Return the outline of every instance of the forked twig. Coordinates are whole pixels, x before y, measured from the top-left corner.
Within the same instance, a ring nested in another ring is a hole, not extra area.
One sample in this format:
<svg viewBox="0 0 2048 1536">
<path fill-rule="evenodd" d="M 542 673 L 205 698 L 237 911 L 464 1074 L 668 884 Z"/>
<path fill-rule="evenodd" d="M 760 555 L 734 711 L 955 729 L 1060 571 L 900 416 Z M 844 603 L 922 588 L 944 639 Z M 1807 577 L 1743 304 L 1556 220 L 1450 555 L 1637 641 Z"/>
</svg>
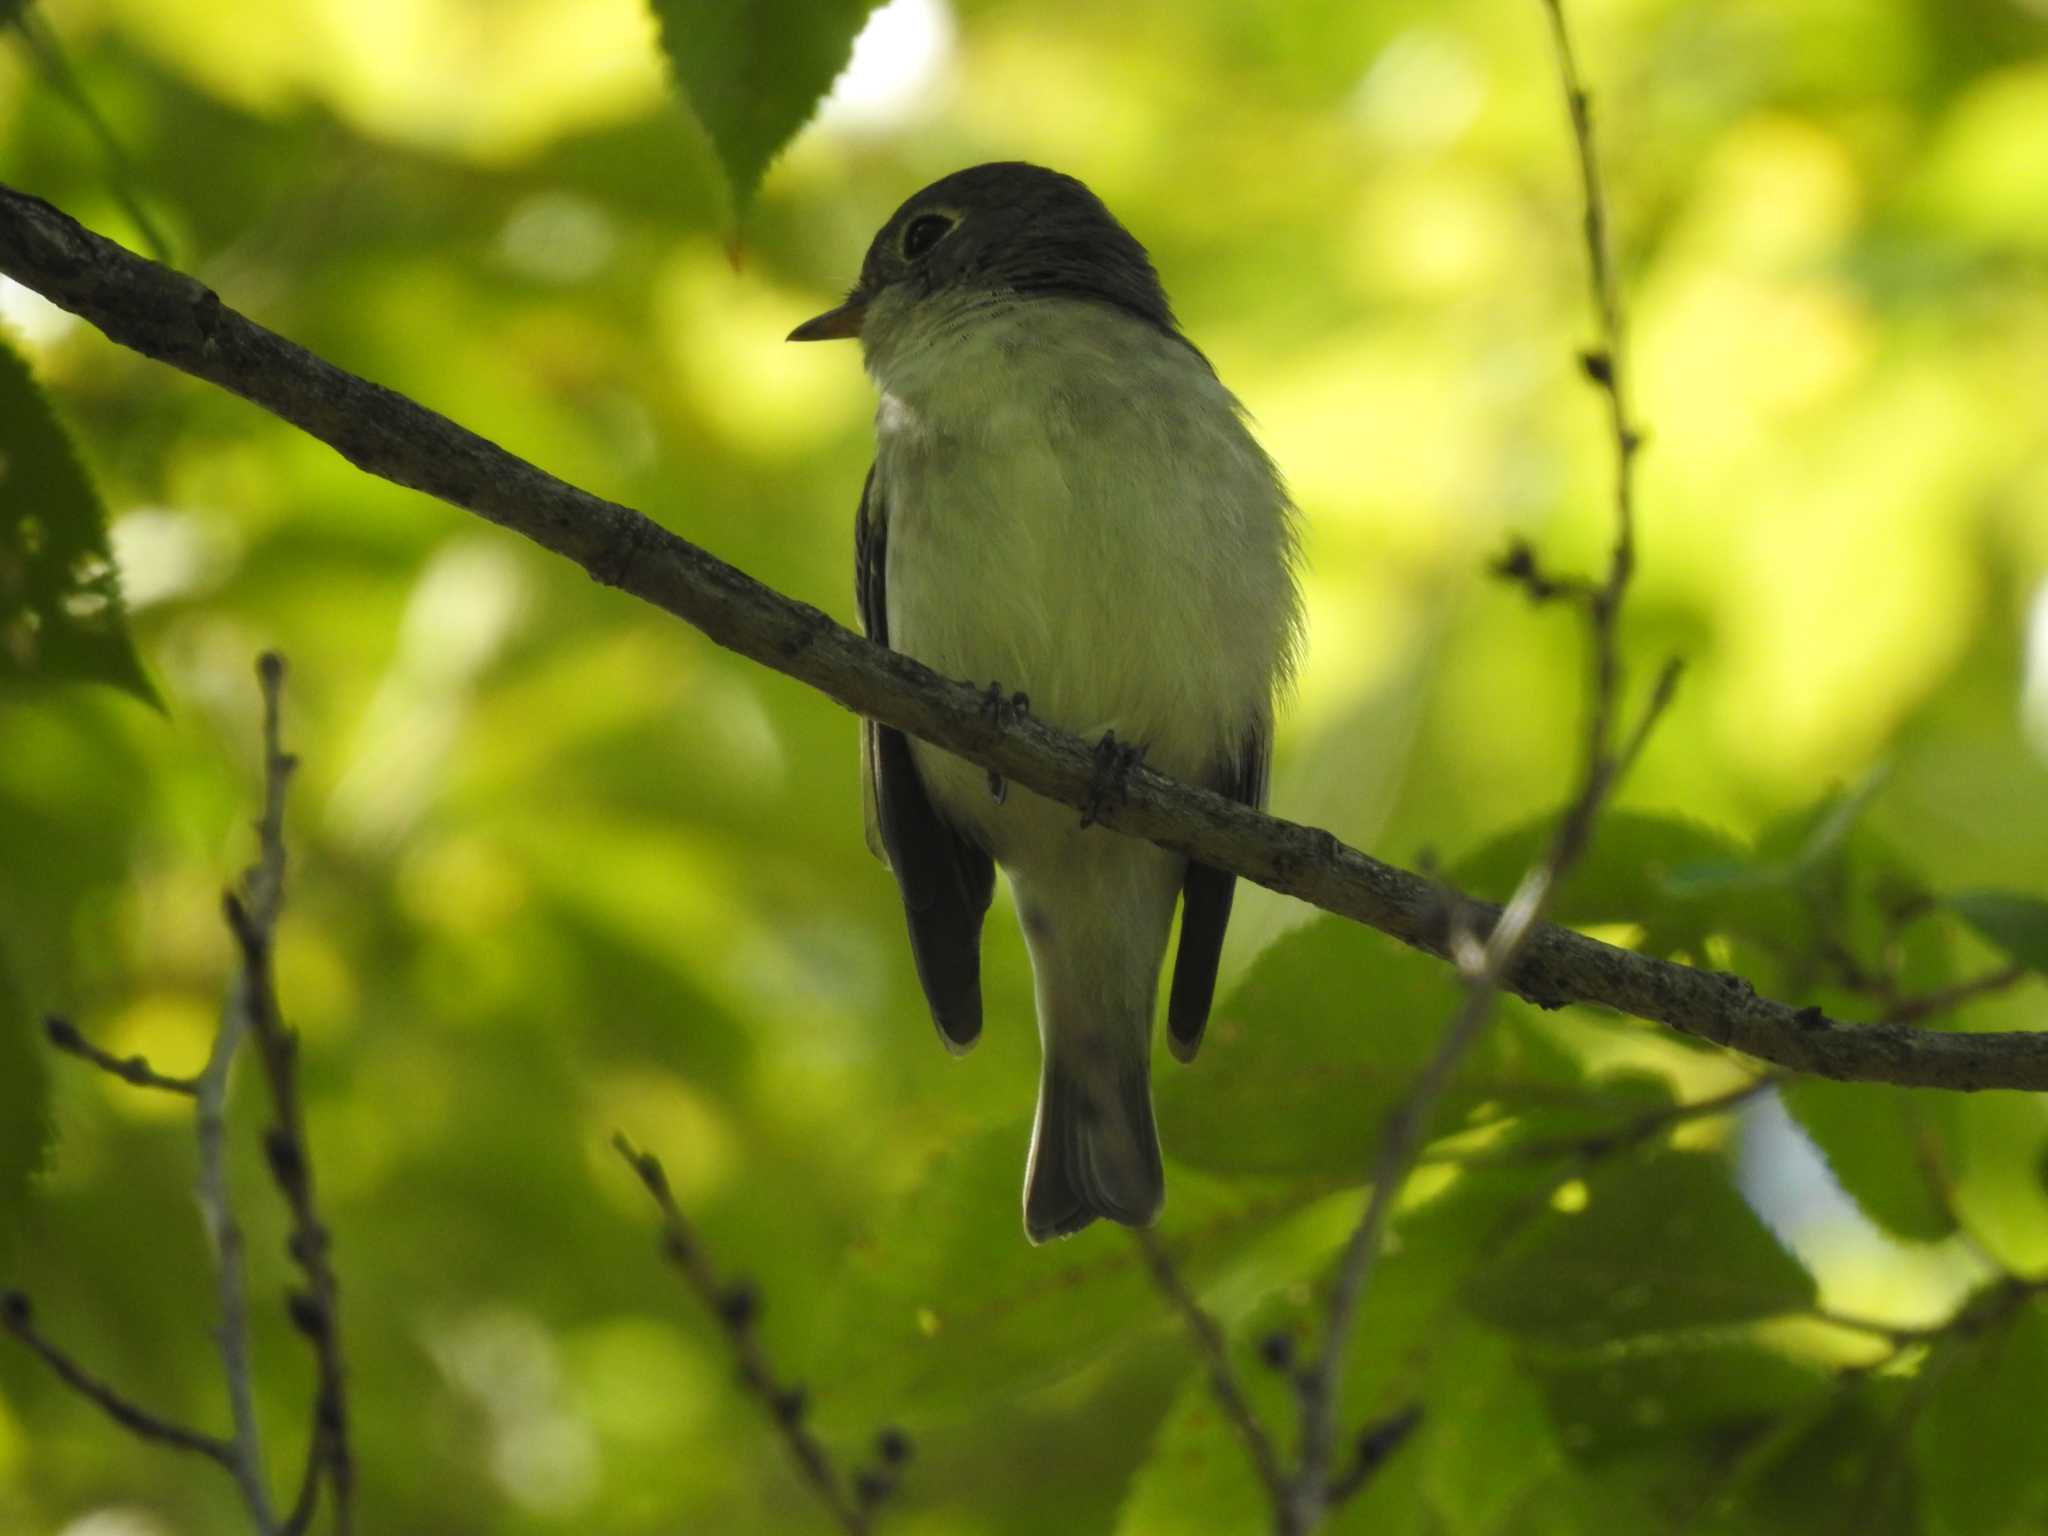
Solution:
<svg viewBox="0 0 2048 1536">
<path fill-rule="evenodd" d="M 58 1377 L 140 1438 L 204 1456 L 232 1474 L 258 1536 L 301 1536 L 312 1520 L 323 1487 L 331 1492 L 337 1536 L 348 1536 L 353 1524 L 352 1476 L 337 1284 L 329 1253 L 328 1230 L 318 1214 L 297 1078 L 297 1036 L 282 1022 L 271 961 L 285 878 L 284 799 L 295 761 L 282 750 L 280 720 L 284 664 L 276 655 L 264 655 L 258 667 L 263 699 L 264 801 L 256 827 L 259 857 L 244 876 L 242 894 L 228 893 L 222 905 L 242 958 L 204 1069 L 190 1080 L 157 1073 L 141 1056 L 117 1057 L 93 1044 L 66 1020 L 52 1017 L 45 1026 L 51 1045 L 133 1085 L 193 1097 L 198 1147 L 195 1193 L 215 1254 L 216 1336 L 233 1432 L 222 1438 L 151 1414 L 90 1372 L 36 1328 L 30 1298 L 19 1292 L 0 1293 L 0 1326 L 23 1341 Z M 306 1279 L 305 1288 L 287 1297 L 291 1320 L 315 1350 L 316 1384 L 306 1459 L 291 1511 L 280 1520 L 271 1501 L 255 1404 L 243 1235 L 228 1184 L 228 1090 L 234 1059 L 244 1038 L 256 1042 L 276 1120 L 263 1140 L 270 1171 L 291 1212 L 289 1252 Z"/>
<path fill-rule="evenodd" d="M 1496 573 L 1526 587 L 1539 600 L 1564 600 L 1584 609 L 1588 620 L 1591 662 L 1581 766 L 1576 787 L 1542 860 L 1530 868 L 1487 932 L 1454 931 L 1443 948 L 1457 963 L 1466 991 L 1428 1062 L 1388 1118 L 1371 1176 L 1371 1192 L 1336 1266 L 1320 1349 L 1295 1378 L 1302 1422 L 1299 1460 L 1291 1470 L 1274 1467 L 1267 1430 L 1247 1408 L 1215 1324 L 1160 1262 L 1157 1241 L 1140 1238 L 1157 1281 L 1189 1323 L 1207 1361 L 1216 1395 L 1245 1442 L 1273 1498 L 1276 1530 L 1283 1536 L 1307 1536 L 1342 1499 L 1352 1496 L 1420 1419 L 1418 1405 L 1362 1432 L 1352 1464 L 1339 1471 L 1334 1464 L 1342 1368 L 1396 1204 L 1427 1139 L 1438 1103 L 1470 1050 L 1484 1034 L 1495 1002 L 1561 883 L 1586 850 L 1599 815 L 1673 698 L 1681 669 L 1675 659 L 1664 666 L 1634 727 L 1618 740 L 1616 721 L 1625 685 L 1616 625 L 1636 564 L 1634 464 L 1643 440 L 1630 412 L 1624 312 L 1615 278 L 1588 95 L 1581 80 L 1560 0 L 1545 0 L 1576 148 L 1584 206 L 1583 229 L 1599 343 L 1579 359 L 1585 376 L 1602 391 L 1613 444 L 1615 535 L 1603 580 L 1548 575 L 1525 543 L 1496 565 Z"/>
</svg>

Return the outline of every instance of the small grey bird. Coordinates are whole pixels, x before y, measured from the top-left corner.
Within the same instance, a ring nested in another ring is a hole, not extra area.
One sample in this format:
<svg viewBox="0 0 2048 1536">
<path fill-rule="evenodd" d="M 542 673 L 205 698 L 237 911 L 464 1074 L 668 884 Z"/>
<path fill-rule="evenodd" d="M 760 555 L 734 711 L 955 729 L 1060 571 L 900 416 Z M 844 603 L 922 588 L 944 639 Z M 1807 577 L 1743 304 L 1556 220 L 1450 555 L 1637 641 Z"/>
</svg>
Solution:
<svg viewBox="0 0 2048 1536">
<path fill-rule="evenodd" d="M 880 396 L 875 454 L 856 527 L 857 603 L 866 634 L 946 675 L 1021 691 L 1037 717 L 1088 738 L 1113 736 L 1159 770 L 1256 806 L 1264 803 L 1276 693 L 1289 681 L 1301 638 L 1294 511 L 1273 465 L 1247 428 L 1242 407 L 1179 329 L 1146 251 L 1080 181 L 1027 163 L 991 163 L 951 174 L 905 201 L 875 236 L 847 301 L 792 331 L 796 341 L 857 337 Z M 1168 1012 L 1171 1049 L 1191 1061 L 1207 1024 L 1234 877 L 1100 827 L 1022 788 L 1003 792 L 984 770 L 872 721 L 862 728 L 867 840 L 899 881 L 917 970 L 942 1041 L 963 1053 L 981 1032 L 979 939 L 997 864 L 1008 874 L 1034 971 L 1043 1067 L 1024 1198 L 1025 1231 L 1034 1243 L 1076 1232 L 1098 1216 L 1136 1227 L 1155 1220 L 1165 1191 L 1148 1075 L 1157 982 L 1178 897 L 1183 919 Z"/>
</svg>

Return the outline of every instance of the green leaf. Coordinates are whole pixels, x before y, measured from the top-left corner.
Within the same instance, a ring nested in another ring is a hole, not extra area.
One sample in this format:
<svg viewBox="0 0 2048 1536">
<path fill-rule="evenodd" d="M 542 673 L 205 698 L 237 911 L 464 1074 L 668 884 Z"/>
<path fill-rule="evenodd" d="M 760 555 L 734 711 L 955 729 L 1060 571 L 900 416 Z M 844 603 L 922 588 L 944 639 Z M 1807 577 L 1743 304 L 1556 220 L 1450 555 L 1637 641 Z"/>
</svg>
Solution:
<svg viewBox="0 0 2048 1536">
<path fill-rule="evenodd" d="M 162 707 L 143 671 L 127 627 L 101 503 L 58 420 L 20 355 L 0 338 L 0 678 L 103 682 Z"/>
<path fill-rule="evenodd" d="M 1258 1531 L 1271 1528 L 1272 1512 L 1266 1491 L 1256 1475 L 1246 1446 L 1215 1400 L 1206 1371 L 1193 1370 L 1155 1434 L 1150 1454 L 1133 1478 L 1114 1529 L 1118 1536 L 1204 1536 L 1217 1531 Z M 1267 1416 L 1268 1432 L 1284 1446 L 1286 1419 Z M 1257 1384 L 1256 1366 L 1239 1362 L 1246 1386 Z"/>
<path fill-rule="evenodd" d="M 45 1050 L 37 1023 L 19 995 L 0 956 L 0 1276 L 12 1272 L 32 1180 L 43 1167 L 53 1135 Z"/>
<path fill-rule="evenodd" d="M 1412 1378 L 1418 1355 L 1474 1326 L 1469 1311 L 1459 1304 L 1464 1287 L 1522 1233 L 1549 1213 L 1551 1195 L 1567 1178 L 1562 1168 L 1537 1164 L 1427 1170 L 1417 1178 L 1417 1187 L 1433 1176 L 1450 1178 L 1443 1190 L 1418 1202 L 1414 1186 L 1395 1214 L 1391 1236 L 1373 1273 L 1366 1305 L 1370 1323 L 1356 1332 L 1345 1371 L 1343 1397 L 1364 1412 L 1384 1412 L 1413 1396 Z M 1288 1293 L 1297 1309 L 1287 1328 L 1306 1342 L 1320 1336 L 1324 1289 L 1297 1287 Z M 1352 1205 L 1353 1226 L 1361 1207 Z"/>
<path fill-rule="evenodd" d="M 1879 771 L 1858 785 L 1770 823 L 1760 834 L 1755 853 L 1746 864 L 1692 869 L 1677 882 L 1686 893 L 1712 904 L 1721 932 L 1734 941 L 1734 967 L 1766 993 L 1810 1001 L 1853 1016 L 1869 1007 L 1867 999 L 1827 991 L 1838 986 L 1845 957 L 1873 976 L 1895 971 L 1894 979 L 1907 992 L 1934 991 L 1951 980 L 1948 936 L 1940 925 L 1901 919 L 1930 901 L 1928 881 L 1912 861 L 1863 818 L 1884 777 Z"/>
<path fill-rule="evenodd" d="M 2041 1450 L 2042 1425 L 2048 1422 L 2048 1308 L 2035 1298 L 2004 1325 L 1945 1345 L 1923 1369 L 1934 1374 L 1934 1388 L 1916 1427 L 1913 1447 L 1934 1536 L 1997 1536 L 2001 1533 L 2038 1532 L 2048 1514 L 2048 1459 Z"/>
<path fill-rule="evenodd" d="M 1758 855 L 1767 862 L 1781 862 L 1796 875 L 1814 872 L 1845 852 L 1872 802 L 1889 777 L 1888 769 L 1879 765 L 1852 787 L 1836 790 L 1811 806 L 1778 818 L 1767 827 L 1758 840 Z"/>
<path fill-rule="evenodd" d="M 1947 1144 L 1954 1156 L 1954 1199 L 1959 1218 L 2004 1268 L 2013 1273 L 2048 1273 L 2048 1098 L 2038 1094 L 1998 1092 L 1955 1097 L 1947 1109 Z"/>
<path fill-rule="evenodd" d="M 2048 899 L 1998 891 L 1977 891 L 1949 897 L 1947 903 L 1976 932 L 2014 961 L 2035 971 L 2048 974 Z"/>
<path fill-rule="evenodd" d="M 1747 856 L 1735 841 L 1702 825 L 1680 818 L 1619 811 L 1602 816 L 1589 848 L 1554 899 L 1550 913 L 1553 921 L 1574 925 L 1633 923 L 1644 929 L 1642 947 L 1650 953 L 1699 952 L 1714 926 L 1720 892 L 1685 883 L 1689 870 L 1745 868 Z M 1544 855 L 1555 825 L 1554 816 L 1536 820 L 1497 836 L 1449 871 L 1450 884 L 1469 894 L 1496 902 L 1506 902 L 1527 869 Z"/>
<path fill-rule="evenodd" d="M 1340 919 L 1324 916 L 1281 938 L 1262 953 L 1240 986 L 1217 1008 L 1199 1060 L 1187 1068 L 1164 1064 L 1155 1094 L 1162 1126 L 1177 1159 L 1220 1172 L 1366 1178 L 1387 1110 L 1405 1095 L 1463 997 L 1450 966 Z M 1524 1101 L 1554 1102 L 1581 1092 L 1579 1071 L 1552 1042 L 1527 1005 L 1503 996 L 1491 1028 L 1470 1056 L 1440 1108 L 1439 1126 L 1452 1128 L 1468 1115 L 1492 1118 Z"/>
<path fill-rule="evenodd" d="M 1480 1317 L 1511 1332 L 1579 1346 L 1686 1328 L 1730 1324 L 1806 1309 L 1814 1302 L 1814 1282 L 1738 1195 L 1722 1158 L 1706 1153 L 1670 1152 L 1606 1169 L 1586 1183 L 1584 1207 L 1550 1210 L 1510 1242 L 1465 1288 L 1466 1302 Z"/>
<path fill-rule="evenodd" d="M 1856 1536 L 1911 1536 L 1920 1531 L 1911 1460 L 1899 1453 L 1898 1426 L 1908 1419 L 1910 1383 L 1873 1379 L 1854 1389 L 1820 1394 L 1726 1456 L 1688 1512 L 1684 1529 L 1702 1536 L 1811 1536 L 1817 1532 L 1854 1532 Z"/>
<path fill-rule="evenodd" d="M 726 177 L 735 218 L 744 216 L 771 161 L 808 120 L 850 58 L 853 44 L 877 0 L 651 0 L 664 49 L 686 102 L 709 137 Z"/>
<path fill-rule="evenodd" d="M 1501 1536 L 1542 1527 L 1530 1515 L 1531 1506 L 1545 1502 L 1546 1485 L 1568 1466 L 1542 1398 L 1509 1341 L 1480 1328 L 1469 1327 L 1435 1357 L 1416 1443 L 1399 1453 L 1417 1458 L 1428 1502 L 1444 1531 L 1472 1536 Z M 1361 1534 L 1385 1528 L 1376 1523 L 1355 1527 Z"/>
<path fill-rule="evenodd" d="M 1555 1438 L 1542 1398 L 1508 1342 L 1451 1312 L 1449 1325 L 1401 1340 L 1403 1355 L 1427 1354 L 1426 1372 L 1409 1372 L 1397 1401 L 1345 1385 L 1340 1467 L 1358 1430 L 1412 1405 L 1421 1408 L 1421 1419 L 1358 1495 L 1319 1528 L 1333 1536 L 1379 1536 L 1408 1531 L 1466 1536 L 1580 1529 L 1576 1524 L 1545 1523 L 1538 1514 L 1559 1492 L 1552 1485 L 1570 1466 Z M 1255 1532 L 1271 1528 L 1272 1513 L 1240 1435 L 1216 1404 L 1206 1371 L 1194 1370 L 1156 1433 L 1150 1456 L 1134 1478 L 1115 1529 L 1123 1536 L 1201 1536 L 1214 1532 Z M 1240 1385 L 1284 1458 L 1295 1439 L 1297 1407 L 1286 1375 L 1266 1368 L 1242 1345 L 1232 1352 Z M 1394 1326 L 1375 1306 L 1367 1314 L 1376 1333 Z"/>
<path fill-rule="evenodd" d="M 816 1360 L 819 1374 L 926 1415 L 987 1406 L 1101 1366 L 1154 1328 L 1173 1326 L 1127 1232 L 1105 1221 L 1045 1247 L 1031 1247 L 1022 1233 L 1020 1193 L 1029 1138 L 1029 1123 L 1014 1121 L 972 1138 L 936 1157 L 919 1186 L 893 1204 L 833 1290 L 845 1309 L 843 1360 Z M 1171 1167 L 1163 1231 L 1178 1247 L 1182 1272 L 1194 1286 L 1205 1284 L 1218 1261 L 1233 1260 L 1252 1242 L 1328 1192 L 1321 1189 L 1219 1184 Z"/>
<path fill-rule="evenodd" d="M 1709 1434 L 1722 1441 L 1758 1432 L 1825 1395 L 1831 1380 L 1821 1370 L 1759 1347 L 1742 1333 L 1687 1333 L 1657 1337 L 1570 1354 L 1539 1354 L 1531 1361 L 1565 1445 L 1584 1460 L 1600 1462 Z"/>
<path fill-rule="evenodd" d="M 1595 1078 L 1579 1097 L 1534 1105 L 1517 1113 L 1512 1121 L 1487 1140 L 1482 1158 L 1496 1164 L 1505 1161 L 1547 1161 L 1563 1175 L 1575 1166 L 1573 1160 L 1580 1152 L 1625 1151 L 1657 1139 L 1669 1127 L 1661 1127 L 1644 1136 L 1641 1126 L 1669 1115 L 1678 1105 L 1670 1080 L 1658 1074 L 1625 1069 Z M 1618 1136 L 1637 1137 L 1628 1147 L 1615 1147 L 1611 1138 Z"/>
<path fill-rule="evenodd" d="M 1786 1108 L 1822 1153 L 1839 1184 L 1873 1221 L 1905 1239 L 1934 1242 L 1948 1235 L 1956 1225 L 1934 1182 L 1934 1170 L 1944 1165 L 1938 1094 L 1875 1084 L 1847 1084 L 1797 1076 L 1780 1089 Z"/>
</svg>

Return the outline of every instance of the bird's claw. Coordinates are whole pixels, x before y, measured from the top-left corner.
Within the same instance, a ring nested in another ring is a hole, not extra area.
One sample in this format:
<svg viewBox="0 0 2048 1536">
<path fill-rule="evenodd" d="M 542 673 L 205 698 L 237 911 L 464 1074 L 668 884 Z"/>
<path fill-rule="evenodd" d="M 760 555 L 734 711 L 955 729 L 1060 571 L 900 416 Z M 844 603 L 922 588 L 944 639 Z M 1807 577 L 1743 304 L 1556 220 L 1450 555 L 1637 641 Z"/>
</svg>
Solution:
<svg viewBox="0 0 2048 1536">
<path fill-rule="evenodd" d="M 981 705 L 982 718 L 999 727 L 1008 727 L 1029 714 L 1029 698 L 1020 690 L 1006 695 L 1000 683 L 992 681 L 983 693 Z M 989 792 L 993 801 L 1000 806 L 1006 801 L 1007 785 L 1001 773 L 991 768 L 987 779 Z"/>
<path fill-rule="evenodd" d="M 981 713 L 984 719 L 999 726 L 1007 726 L 1029 715 L 1029 696 L 1020 691 L 1006 694 L 1000 682 L 991 682 L 981 694 Z"/>
<path fill-rule="evenodd" d="M 1095 748 L 1095 766 L 1081 820 L 1083 829 L 1099 823 L 1104 811 L 1128 801 L 1129 776 L 1144 758 L 1145 747 L 1120 741 L 1113 731 L 1106 731 Z"/>
</svg>

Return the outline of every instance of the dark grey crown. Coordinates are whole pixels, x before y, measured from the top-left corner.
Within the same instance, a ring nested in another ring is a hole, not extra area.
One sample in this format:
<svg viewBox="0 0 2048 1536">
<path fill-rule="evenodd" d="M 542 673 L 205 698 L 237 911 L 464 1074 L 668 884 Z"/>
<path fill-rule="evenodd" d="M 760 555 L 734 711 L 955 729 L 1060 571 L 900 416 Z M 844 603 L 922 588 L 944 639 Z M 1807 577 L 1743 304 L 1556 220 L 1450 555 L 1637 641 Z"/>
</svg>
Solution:
<svg viewBox="0 0 2048 1536">
<path fill-rule="evenodd" d="M 858 292 L 872 294 L 893 283 L 907 283 L 920 297 L 948 288 L 1088 298 L 1124 309 L 1177 336 L 1177 327 L 1166 296 L 1144 248 L 1080 180 L 1024 162 L 996 162 L 965 169 L 933 183 L 908 199 L 879 231 L 864 260 Z M 923 224 L 906 250 L 905 239 L 924 219 L 949 220 L 942 235 L 930 239 L 937 224 Z"/>
</svg>

